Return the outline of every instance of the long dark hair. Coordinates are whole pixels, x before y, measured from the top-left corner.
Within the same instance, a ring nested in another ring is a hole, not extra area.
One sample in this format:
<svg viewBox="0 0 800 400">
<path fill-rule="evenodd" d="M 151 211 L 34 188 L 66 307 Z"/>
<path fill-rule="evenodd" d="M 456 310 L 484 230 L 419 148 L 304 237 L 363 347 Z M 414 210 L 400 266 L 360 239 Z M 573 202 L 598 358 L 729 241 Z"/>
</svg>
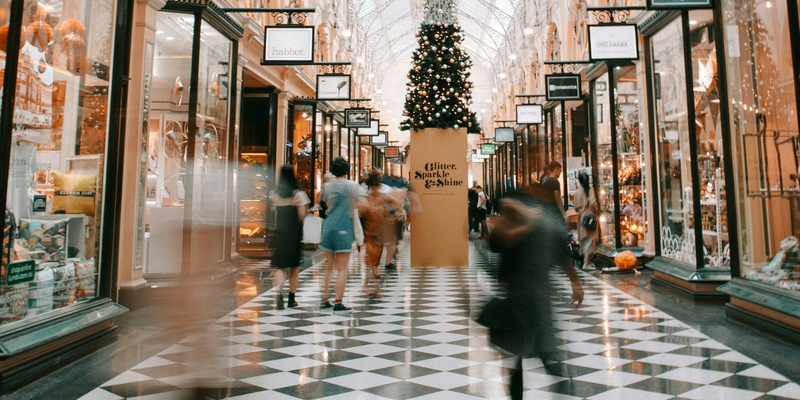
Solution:
<svg viewBox="0 0 800 400">
<path fill-rule="evenodd" d="M 299 185 L 296 178 L 294 173 L 294 169 L 293 165 L 289 164 L 285 164 L 281 167 L 280 171 L 279 184 L 278 182 L 277 191 L 278 195 L 283 198 L 288 198 L 292 196 L 295 190 L 299 190 Z"/>
<path fill-rule="evenodd" d="M 590 186 L 588 174 L 584 171 L 581 171 L 578 175 L 578 180 L 586 195 L 588 196 L 590 190 Z"/>
</svg>

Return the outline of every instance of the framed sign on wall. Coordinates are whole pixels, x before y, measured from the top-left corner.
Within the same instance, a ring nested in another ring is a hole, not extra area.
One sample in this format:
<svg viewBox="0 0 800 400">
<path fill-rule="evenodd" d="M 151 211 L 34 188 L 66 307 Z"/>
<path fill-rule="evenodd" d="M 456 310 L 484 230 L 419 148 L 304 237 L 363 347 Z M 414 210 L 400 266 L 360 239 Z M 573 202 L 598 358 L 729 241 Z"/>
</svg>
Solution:
<svg viewBox="0 0 800 400">
<path fill-rule="evenodd" d="M 344 110 L 344 128 L 369 128 L 371 123 L 370 113 L 370 109 L 362 108 L 352 108 Z"/>
<path fill-rule="evenodd" d="M 375 136 L 379 134 L 379 120 L 373 118 L 370 122 L 369 127 L 365 128 L 358 128 L 357 135 L 362 136 Z"/>
<path fill-rule="evenodd" d="M 316 98 L 320 100 L 349 100 L 351 97 L 351 75 L 341 74 L 327 74 L 325 75 L 317 75 L 316 80 L 316 85 L 317 91 Z"/>
<path fill-rule="evenodd" d="M 581 100 L 581 77 L 577 74 L 551 74 L 549 75 L 545 75 L 546 85 L 546 100 L 550 101 L 573 100 Z"/>
<path fill-rule="evenodd" d="M 485 155 L 494 155 L 496 151 L 496 145 L 491 143 L 485 143 L 480 145 L 480 154 Z"/>
<path fill-rule="evenodd" d="M 516 106 L 516 124 L 539 124 L 543 123 L 543 108 L 541 104 L 524 104 Z"/>
<path fill-rule="evenodd" d="M 313 63 L 314 45 L 315 30 L 313 26 L 265 26 L 264 29 L 265 40 L 263 59 L 261 65 L 278 65 L 309 64 Z"/>
<path fill-rule="evenodd" d="M 509 127 L 499 127 L 495 129 L 495 133 L 494 142 L 514 142 L 514 129 Z"/>
<path fill-rule="evenodd" d="M 600 25 L 588 25 L 589 52 L 590 60 L 595 61 L 622 60 L 636 60 L 639 58 L 638 53 L 638 30 L 635 24 L 600 24 Z"/>
<path fill-rule="evenodd" d="M 387 144 L 387 142 L 388 132 L 381 131 L 378 135 L 372 136 L 370 138 L 370 144 L 375 145 L 383 145 Z"/>
<path fill-rule="evenodd" d="M 647 0 L 647 8 L 655 10 L 666 9 L 691 9 L 712 8 L 712 0 Z"/>
</svg>

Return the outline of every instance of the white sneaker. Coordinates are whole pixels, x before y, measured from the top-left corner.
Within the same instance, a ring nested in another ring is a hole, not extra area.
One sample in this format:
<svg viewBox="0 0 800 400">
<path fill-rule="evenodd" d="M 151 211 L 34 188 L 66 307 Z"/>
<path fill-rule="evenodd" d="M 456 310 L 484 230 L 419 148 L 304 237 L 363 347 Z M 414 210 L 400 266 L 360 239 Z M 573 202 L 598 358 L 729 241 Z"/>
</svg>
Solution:
<svg viewBox="0 0 800 400">
<path fill-rule="evenodd" d="M 596 269 L 597 268 L 593 265 L 587 265 L 582 268 L 583 271 L 595 271 Z"/>
</svg>

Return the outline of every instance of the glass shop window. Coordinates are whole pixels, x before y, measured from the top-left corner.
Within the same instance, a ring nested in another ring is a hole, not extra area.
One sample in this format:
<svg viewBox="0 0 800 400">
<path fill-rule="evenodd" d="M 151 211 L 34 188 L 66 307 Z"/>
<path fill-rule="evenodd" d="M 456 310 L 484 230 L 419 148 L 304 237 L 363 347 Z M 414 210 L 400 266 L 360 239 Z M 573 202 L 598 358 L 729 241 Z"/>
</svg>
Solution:
<svg viewBox="0 0 800 400">
<path fill-rule="evenodd" d="M 16 96 L 13 114 L 12 144 L 2 248 L 2 273 L 0 279 L 0 323 L 8 323 L 43 314 L 97 297 L 98 268 L 96 264 L 102 227 L 101 222 L 109 99 L 109 91 L 115 16 L 113 2 L 79 1 L 26 2 L 22 24 L 7 21 L 9 4 L 3 4 L 5 20 L 0 20 L 1 45 L 0 52 L 0 68 L 5 71 L 7 31 L 11 27 L 21 27 L 22 32 L 15 88 L 5 88 L 5 94 Z"/>
<path fill-rule="evenodd" d="M 787 7 L 784 1 L 765 2 L 749 0 L 722 0 L 721 5 L 725 19 L 726 69 L 728 76 L 728 86 L 737 196 L 740 200 L 737 205 L 740 237 L 740 264 L 743 277 L 784 289 L 800 290 L 800 273 L 797 269 L 800 252 L 794 243 L 800 232 L 800 189 L 798 182 L 800 148 L 793 68 L 795 61 L 791 57 L 791 40 L 798 40 L 790 35 Z"/>
</svg>

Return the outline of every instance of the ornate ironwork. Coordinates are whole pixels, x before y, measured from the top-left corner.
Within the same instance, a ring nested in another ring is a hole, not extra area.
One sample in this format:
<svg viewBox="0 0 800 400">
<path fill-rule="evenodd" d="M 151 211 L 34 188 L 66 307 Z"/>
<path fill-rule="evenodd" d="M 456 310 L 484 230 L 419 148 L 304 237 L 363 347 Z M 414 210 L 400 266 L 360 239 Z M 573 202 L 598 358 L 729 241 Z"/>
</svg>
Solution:
<svg viewBox="0 0 800 400">
<path fill-rule="evenodd" d="M 573 61 L 547 61 L 543 62 L 550 68 L 551 73 L 555 74 L 560 73 L 575 73 L 577 69 L 578 65 L 584 64 L 588 64 L 595 63 L 592 61 L 577 60 Z"/>
<path fill-rule="evenodd" d="M 308 17 L 308 12 L 295 12 L 287 11 L 285 12 L 272 12 L 271 14 L 277 26 L 278 25 L 304 25 Z"/>
<path fill-rule="evenodd" d="M 587 11 L 591 11 L 599 24 L 610 23 L 625 23 L 630 16 L 632 10 L 646 10 L 646 7 L 638 7 L 632 6 L 630 7 L 587 7 Z"/>
<path fill-rule="evenodd" d="M 319 63 L 313 64 L 320 66 L 320 72 L 323 74 L 343 74 L 347 73 L 351 64 L 348 62 L 346 63 Z"/>
</svg>

